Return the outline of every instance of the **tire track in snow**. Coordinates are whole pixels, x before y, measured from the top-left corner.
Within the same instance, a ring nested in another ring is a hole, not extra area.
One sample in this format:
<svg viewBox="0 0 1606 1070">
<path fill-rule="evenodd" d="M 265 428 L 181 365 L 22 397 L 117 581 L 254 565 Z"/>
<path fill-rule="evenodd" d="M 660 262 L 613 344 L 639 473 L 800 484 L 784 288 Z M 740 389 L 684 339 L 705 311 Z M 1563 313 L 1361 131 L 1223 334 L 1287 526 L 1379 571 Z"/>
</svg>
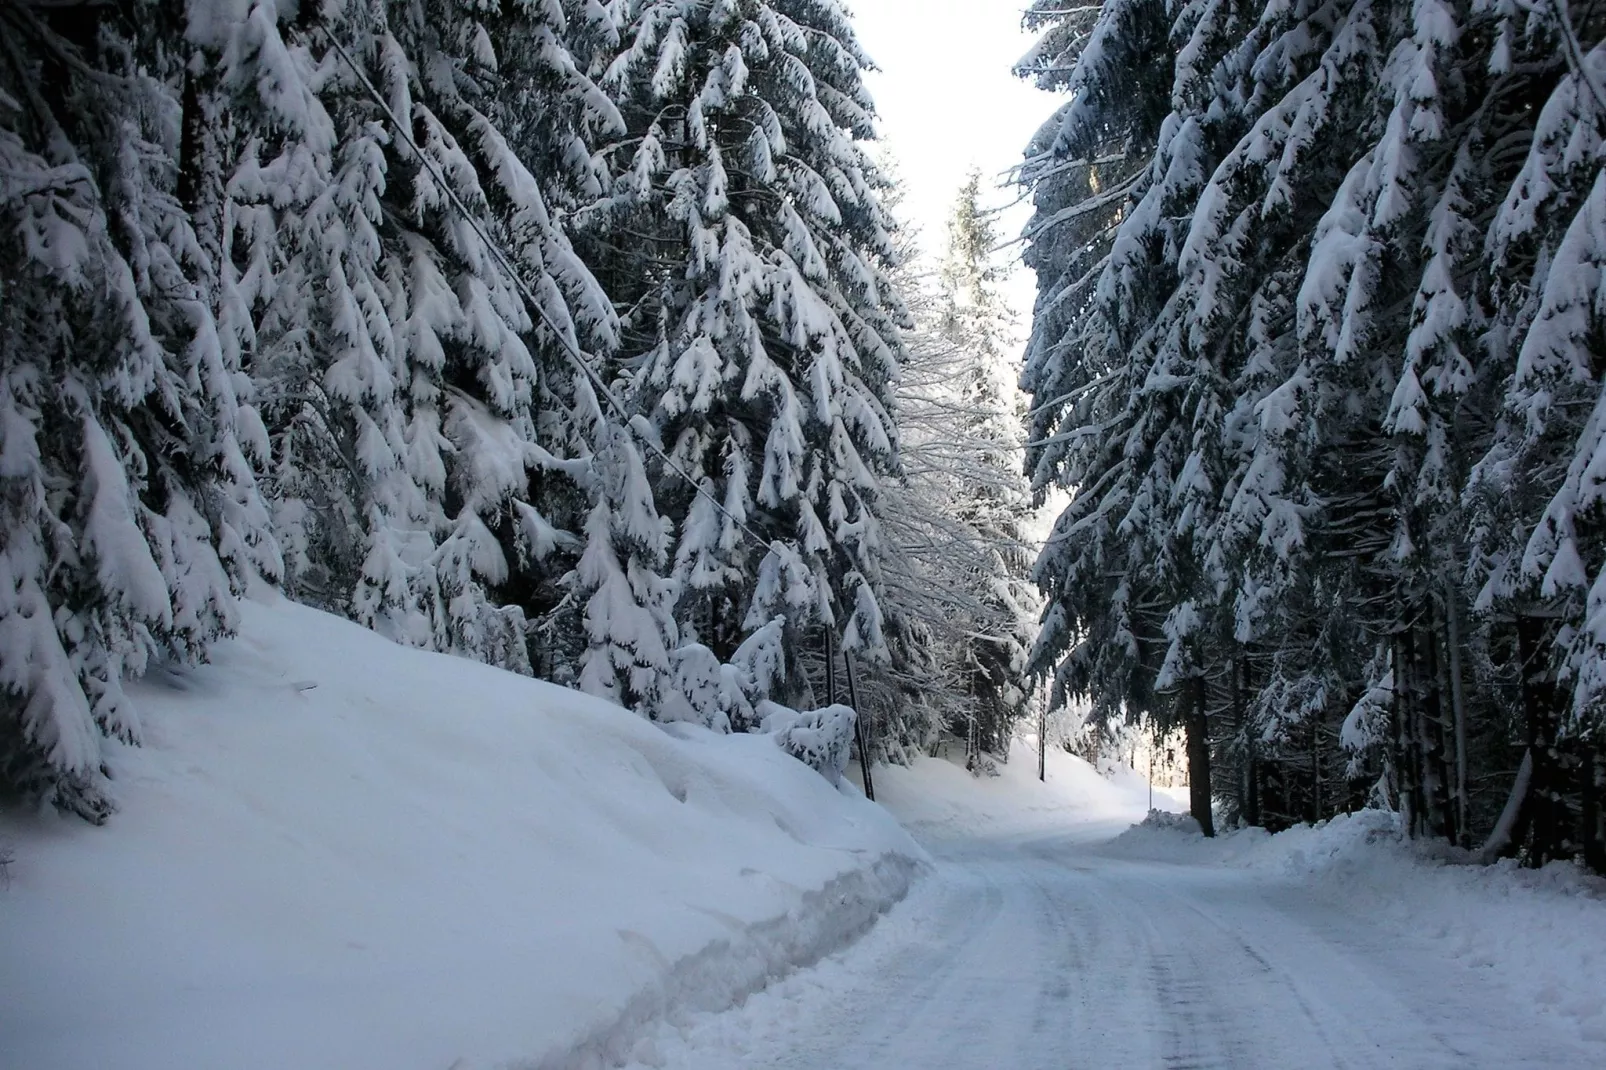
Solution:
<svg viewBox="0 0 1606 1070">
<path fill-rule="evenodd" d="M 1428 946 L 1386 935 L 1298 888 L 1260 873 L 1110 858 L 1068 841 L 937 844 L 938 870 L 860 943 L 751 997 L 733 1011 L 671 1019 L 638 1046 L 631 1067 L 667 1070 L 896 1070 L 903 1067 L 1029 1070 L 1290 1070 L 1372 1070 L 1470 1070 L 1533 1066 L 1584 1070 L 1606 1065 L 1606 1047 L 1555 1034 L 1552 1024 L 1524 1019 L 1489 976 L 1434 955 Z"/>
</svg>

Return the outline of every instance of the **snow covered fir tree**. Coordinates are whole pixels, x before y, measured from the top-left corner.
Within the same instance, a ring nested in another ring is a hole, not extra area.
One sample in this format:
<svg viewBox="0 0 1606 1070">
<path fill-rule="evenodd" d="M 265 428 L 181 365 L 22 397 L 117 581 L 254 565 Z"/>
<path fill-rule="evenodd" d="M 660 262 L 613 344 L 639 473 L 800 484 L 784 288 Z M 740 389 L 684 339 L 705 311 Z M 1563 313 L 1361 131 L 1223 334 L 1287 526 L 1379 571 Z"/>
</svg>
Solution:
<svg viewBox="0 0 1606 1070">
<path fill-rule="evenodd" d="M 1023 175 L 1038 210 L 1027 236 L 1039 294 L 1023 382 L 1035 398 L 1028 460 L 1035 487 L 1066 487 L 1071 497 L 1036 566 L 1050 606 L 1031 663 L 1053 677 L 1056 694 L 1186 727 L 1196 815 L 1208 829 L 1212 796 L 1240 820 L 1277 826 L 1371 804 L 1399 808 L 1410 831 L 1537 862 L 1572 855 L 1606 868 L 1597 577 L 1601 569 L 1595 466 L 1602 303 L 1602 136 L 1606 131 L 1606 20 L 1590 4 L 1164 4 L 1112 0 L 1092 10 L 1040 0 L 1026 16 L 1041 38 L 1019 72 L 1069 99 L 1031 145 Z"/>
<path fill-rule="evenodd" d="M 883 660 L 878 487 L 896 464 L 896 430 L 888 401 L 899 358 L 901 306 L 884 273 L 892 255 L 887 222 L 878 206 L 878 178 L 859 141 L 870 136 L 871 104 L 859 78 L 864 64 L 844 13 L 829 3 L 630 4 L 592 68 L 624 113 L 624 138 L 601 153 L 614 172 L 609 190 L 581 219 L 582 245 L 626 312 L 620 324 L 624 340 L 609 378 L 666 448 L 656 465 L 662 513 L 675 532 L 670 557 L 677 620 L 716 657 L 729 658 L 746 638 L 783 616 L 789 639 L 840 630 L 844 647 Z M 794 666 L 778 682 L 795 698 L 807 687 Z"/>
<path fill-rule="evenodd" d="M 199 186 L 181 153 L 174 86 L 184 78 L 184 58 L 167 49 L 166 19 L 102 21 L 100 11 L 40 9 L 10 2 L 0 12 L 6 45 L 0 56 L 0 150 L 5 186 L 0 241 L 6 264 L 0 296 L 0 476 L 4 480 L 0 591 L 0 774 L 6 783 L 99 823 L 112 807 L 101 786 L 100 738 L 140 739 L 140 722 L 122 687 L 157 658 L 195 658 L 234 624 L 234 597 L 252 572 L 274 579 L 280 568 L 256 469 L 267 460 L 265 436 L 230 326 L 229 279 L 208 252 Z"/>
</svg>

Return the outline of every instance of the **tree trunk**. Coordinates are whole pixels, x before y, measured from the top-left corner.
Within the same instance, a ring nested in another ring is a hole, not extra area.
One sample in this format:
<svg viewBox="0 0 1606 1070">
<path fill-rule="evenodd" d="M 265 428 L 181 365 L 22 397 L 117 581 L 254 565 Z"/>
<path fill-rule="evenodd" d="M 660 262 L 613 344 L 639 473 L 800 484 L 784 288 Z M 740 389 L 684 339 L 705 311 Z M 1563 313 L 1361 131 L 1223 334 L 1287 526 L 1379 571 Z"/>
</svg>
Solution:
<svg viewBox="0 0 1606 1070">
<path fill-rule="evenodd" d="M 1320 737 L 1321 717 L 1319 713 L 1312 717 L 1311 728 L 1311 744 L 1312 800 L 1312 824 L 1322 820 L 1322 770 L 1320 758 Z"/>
<path fill-rule="evenodd" d="M 1252 737 L 1248 743 L 1248 758 L 1246 822 L 1259 827 L 1264 825 L 1264 817 L 1261 794 L 1261 769 L 1254 741 Z"/>
<path fill-rule="evenodd" d="M 1248 720 L 1249 667 L 1247 658 L 1240 654 L 1235 660 L 1232 675 L 1232 698 L 1236 723 L 1242 742 L 1242 756 L 1240 813 L 1245 825 L 1260 826 L 1263 820 L 1260 810 L 1258 761 L 1255 734 Z"/>
<path fill-rule="evenodd" d="M 825 671 L 826 705 L 835 705 L 837 700 L 835 657 L 833 638 L 829 627 L 822 628 Z"/>
<path fill-rule="evenodd" d="M 1423 647 L 1426 663 L 1423 677 L 1430 687 L 1424 707 L 1423 729 L 1424 755 L 1428 778 L 1425 788 L 1431 812 L 1431 830 L 1453 844 L 1457 838 L 1452 793 L 1450 765 L 1447 759 L 1447 740 L 1445 700 L 1448 693 L 1448 673 L 1439 647 L 1440 629 L 1430 600 L 1429 605 L 1429 624 L 1425 631 Z"/>
<path fill-rule="evenodd" d="M 1525 836 L 1527 821 L 1532 809 L 1528 805 L 1533 767 L 1532 751 L 1526 751 L 1520 765 L 1507 801 L 1495 826 L 1480 853 L 1480 861 L 1487 864 L 1516 852 Z"/>
<path fill-rule="evenodd" d="M 843 653 L 850 701 L 855 712 L 854 728 L 856 745 L 859 753 L 864 794 L 868 800 L 874 801 L 875 797 L 871 768 L 871 757 L 868 747 L 868 731 L 864 714 L 861 710 L 854 663 L 851 650 L 845 649 Z"/>
<path fill-rule="evenodd" d="M 1186 706 L 1185 726 L 1190 788 L 1190 811 L 1206 837 L 1214 837 L 1209 740 L 1204 677 L 1195 675 L 1187 683 L 1183 699 Z"/>
<path fill-rule="evenodd" d="M 1603 807 L 1603 797 L 1606 793 L 1606 757 L 1596 746 L 1589 746 L 1584 750 L 1581 776 L 1583 853 L 1585 863 L 1597 873 L 1606 873 L 1606 811 Z"/>
<path fill-rule="evenodd" d="M 1445 585 L 1445 613 L 1447 660 L 1452 710 L 1455 759 L 1455 816 L 1460 845 L 1470 847 L 1470 819 L 1468 791 L 1468 754 L 1465 693 L 1461 659 L 1461 642 L 1458 594 L 1453 584 L 1447 581 Z"/>
<path fill-rule="evenodd" d="M 1396 743 L 1398 762 L 1400 804 L 1403 825 L 1408 836 L 1415 839 L 1422 834 L 1425 807 L 1422 795 L 1422 768 L 1417 726 L 1418 718 L 1418 698 L 1416 686 L 1414 636 L 1412 629 L 1408 628 L 1395 636 L 1395 693 L 1397 702 Z"/>
<path fill-rule="evenodd" d="M 1038 732 L 1039 745 L 1038 750 L 1038 774 L 1040 782 L 1046 781 L 1046 741 L 1047 719 L 1047 701 L 1041 701 L 1039 707 Z"/>
<path fill-rule="evenodd" d="M 1555 728 L 1559 706 L 1555 683 L 1551 676 L 1544 650 L 1545 628 L 1542 618 L 1518 615 L 1517 631 L 1526 734 L 1532 769 L 1525 808 L 1528 828 L 1526 862 L 1536 868 L 1560 856 L 1566 833 L 1565 809 L 1558 794 L 1558 756 L 1555 746 Z"/>
</svg>

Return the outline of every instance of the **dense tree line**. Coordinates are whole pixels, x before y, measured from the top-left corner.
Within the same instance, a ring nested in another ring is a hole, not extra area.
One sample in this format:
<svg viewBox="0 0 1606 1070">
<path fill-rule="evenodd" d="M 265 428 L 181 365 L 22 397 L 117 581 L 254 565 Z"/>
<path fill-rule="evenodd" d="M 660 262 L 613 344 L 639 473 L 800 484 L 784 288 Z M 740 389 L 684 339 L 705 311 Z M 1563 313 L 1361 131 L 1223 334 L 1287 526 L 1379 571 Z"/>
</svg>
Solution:
<svg viewBox="0 0 1606 1070">
<path fill-rule="evenodd" d="M 803 708 L 826 705 L 847 652 L 879 721 L 871 753 L 898 757 L 983 704 L 989 733 L 1007 737 L 1024 641 L 1010 616 L 1018 553 L 986 502 L 920 499 L 952 485 L 905 473 L 898 397 L 912 318 L 903 295 L 886 179 L 867 154 L 874 110 L 861 78 L 869 63 L 838 0 L 217 0 L 0 0 L 0 783 L 99 822 L 109 813 L 100 740 L 141 736 L 122 683 L 156 660 L 195 661 L 239 623 L 239 599 L 259 581 L 413 646 L 453 653 L 586 689 L 659 719 L 755 729 L 769 699 Z M 970 548 L 950 603 L 934 602 L 918 571 L 920 525 L 948 515 Z M 928 703 L 920 666 L 947 662 L 939 634 L 968 650 L 952 702 Z M 1013 467 L 1006 434 L 987 464 L 1007 484 Z M 978 327 L 948 332 L 962 364 Z"/>
<path fill-rule="evenodd" d="M 1209 829 L 1211 792 L 1242 820 L 1274 826 L 1375 802 L 1399 808 L 1410 831 L 1538 862 L 1573 854 L 1606 867 L 1602 604 L 1601 466 L 1606 238 L 1606 10 L 1567 0 L 1310 0 L 1242 5 L 1209 0 L 1109 0 L 1092 8 L 1039 0 L 1026 15 L 1040 40 L 1019 71 L 1069 98 L 1030 146 L 1023 176 L 1036 201 L 1027 257 L 1040 282 L 1023 383 L 1034 399 L 1027 463 L 1036 488 L 1066 487 L 1071 498 L 1035 568 L 1049 604 L 1031 662 L 1063 700 L 1085 699 L 1103 716 L 1131 713 L 1186 730 L 1196 814 Z"/>
</svg>

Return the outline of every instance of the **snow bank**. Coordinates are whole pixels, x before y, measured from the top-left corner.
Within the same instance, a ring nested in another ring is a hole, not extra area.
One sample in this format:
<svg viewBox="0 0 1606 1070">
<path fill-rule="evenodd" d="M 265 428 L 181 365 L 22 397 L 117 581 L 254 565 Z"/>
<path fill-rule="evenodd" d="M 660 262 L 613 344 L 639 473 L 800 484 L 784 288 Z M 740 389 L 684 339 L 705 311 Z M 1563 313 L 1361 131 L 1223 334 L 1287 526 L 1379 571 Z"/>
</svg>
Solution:
<svg viewBox="0 0 1606 1070">
<path fill-rule="evenodd" d="M 1439 844 L 1409 842 L 1401 835 L 1397 815 L 1380 811 L 1365 811 L 1271 835 L 1260 829 L 1233 830 L 1207 841 L 1191 819 L 1157 813 L 1121 835 L 1100 850 L 1130 858 L 1236 866 L 1294 880 L 1349 911 L 1383 927 L 1433 941 L 1449 957 L 1489 971 L 1520 1000 L 1575 1024 L 1584 1040 L 1606 1041 L 1606 881 L 1570 863 L 1556 863 L 1539 870 L 1524 869 L 1510 860 L 1491 866 L 1478 865 L 1468 854 Z"/>
<path fill-rule="evenodd" d="M 960 762 L 942 758 L 922 758 L 910 767 L 876 767 L 873 773 L 877 798 L 909 828 L 926 837 L 935 839 L 1032 835 L 1078 827 L 1106 828 L 1108 834 L 1140 817 L 1149 805 L 1149 783 L 1128 767 L 1116 764 L 1103 772 L 1062 749 L 1050 749 L 1046 755 L 1045 781 L 1037 780 L 1038 758 L 1034 741 L 1015 740 L 1007 763 L 997 765 L 998 776 L 972 776 Z M 1168 789 L 1154 788 L 1154 806 L 1170 809 L 1183 806 Z M 848 778 L 857 782 L 857 770 Z"/>
<path fill-rule="evenodd" d="M 883 810 L 831 785 L 764 737 L 725 737 L 680 724 L 670 733 L 598 700 L 454 658 L 405 650 L 341 620 L 279 600 L 247 604 L 241 638 L 218 647 L 213 665 L 138 685 L 147 746 L 110 748 L 121 811 L 104 830 L 49 815 L 5 815 L 0 836 L 16 853 L 0 908 L 0 1067 L 385 1070 L 593 1065 L 628 1051 L 637 1028 L 669 1007 L 718 1008 L 849 941 L 904 894 L 924 854 Z"/>
</svg>

